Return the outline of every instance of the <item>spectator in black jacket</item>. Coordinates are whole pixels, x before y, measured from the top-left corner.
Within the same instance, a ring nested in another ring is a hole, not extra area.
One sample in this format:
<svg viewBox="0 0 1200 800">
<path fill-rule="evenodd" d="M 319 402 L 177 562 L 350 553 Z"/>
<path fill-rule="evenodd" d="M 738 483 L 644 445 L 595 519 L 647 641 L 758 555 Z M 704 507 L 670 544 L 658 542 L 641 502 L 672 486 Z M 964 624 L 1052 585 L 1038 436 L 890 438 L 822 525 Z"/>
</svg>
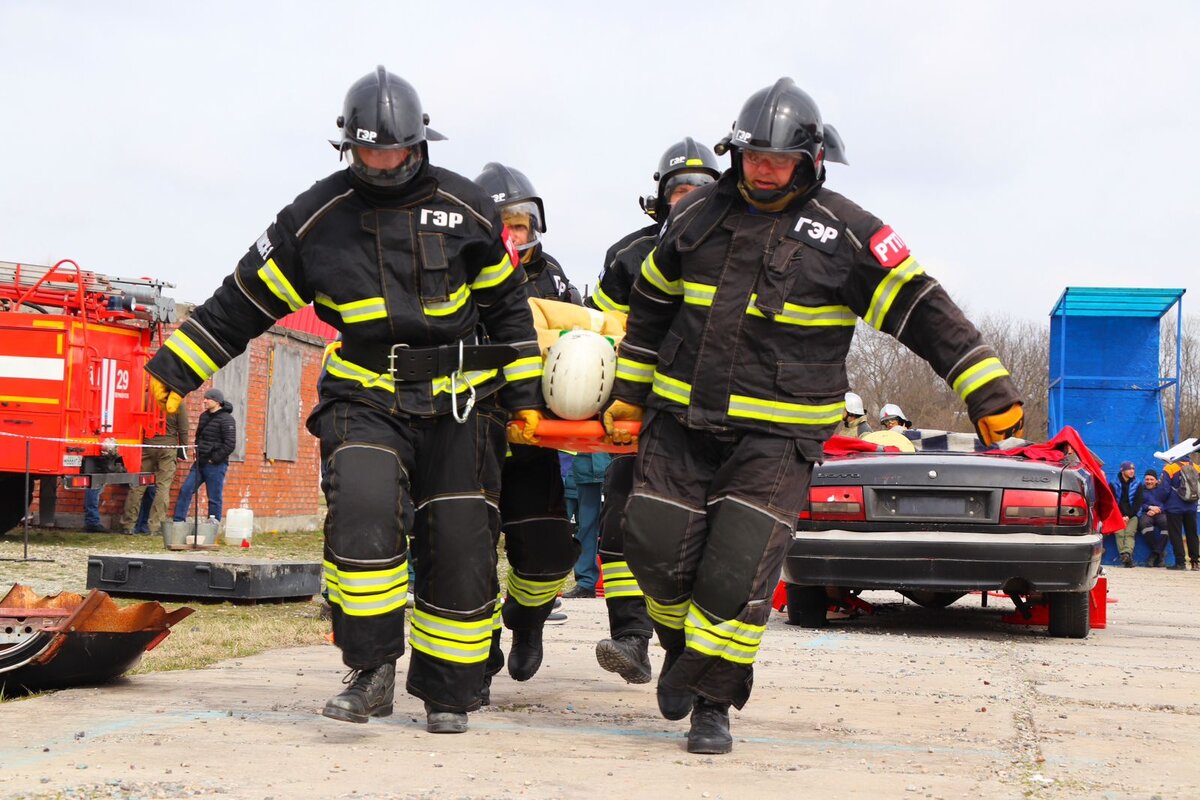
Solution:
<svg viewBox="0 0 1200 800">
<path fill-rule="evenodd" d="M 1139 497 L 1143 484 L 1136 480 L 1136 469 L 1133 461 L 1125 461 L 1121 463 L 1117 481 L 1110 482 L 1110 487 L 1117 500 L 1120 511 L 1126 524 L 1125 530 L 1116 533 L 1118 551 L 1122 565 L 1126 567 L 1134 567 L 1132 554 L 1138 529 L 1138 511 L 1140 506 Z"/>
<path fill-rule="evenodd" d="M 236 423 L 232 415 L 232 407 L 219 389 L 211 388 L 204 395 L 205 410 L 199 417 L 195 432 L 195 461 L 180 491 L 173 516 L 174 521 L 185 521 L 189 506 L 201 483 L 207 487 L 209 519 L 221 520 L 223 488 L 229 457 L 236 448 Z"/>
</svg>

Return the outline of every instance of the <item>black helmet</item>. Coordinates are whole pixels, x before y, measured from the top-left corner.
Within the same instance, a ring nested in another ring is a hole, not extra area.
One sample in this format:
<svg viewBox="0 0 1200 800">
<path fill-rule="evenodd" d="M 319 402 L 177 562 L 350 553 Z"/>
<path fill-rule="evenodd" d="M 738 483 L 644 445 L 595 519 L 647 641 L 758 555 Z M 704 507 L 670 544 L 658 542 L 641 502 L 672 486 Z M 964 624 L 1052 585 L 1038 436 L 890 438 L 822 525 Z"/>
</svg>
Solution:
<svg viewBox="0 0 1200 800">
<path fill-rule="evenodd" d="M 646 214 L 655 219 L 660 209 L 669 209 L 669 197 L 679 185 L 691 185 L 702 186 L 714 181 L 720 176 L 720 169 L 715 156 L 710 148 L 698 143 L 692 137 L 685 137 L 682 141 L 675 143 L 663 153 L 653 178 L 657 183 L 656 194 L 638 199 Z"/>
<path fill-rule="evenodd" d="M 341 141 L 330 141 L 342 154 L 349 157 L 352 171 L 367 183 L 381 187 L 393 187 L 403 185 L 417 173 L 425 157 L 427 140 L 444 140 L 444 136 L 427 126 L 430 117 L 423 112 L 417 92 L 407 81 L 386 71 L 383 66 L 377 66 L 376 70 L 355 82 L 345 96 L 343 112 L 336 121 L 342 132 Z M 410 155 L 401 165 L 391 169 L 376 169 L 365 166 L 354 154 L 354 148 L 381 150 L 412 148 Z"/>
<path fill-rule="evenodd" d="M 758 91 L 747 100 L 734 123 L 732 132 L 713 148 L 719 154 L 732 150 L 732 162 L 739 179 L 739 188 L 749 201 L 756 205 L 768 207 L 789 203 L 792 199 L 823 179 L 826 154 L 824 128 L 819 110 L 810 96 L 796 86 L 790 78 L 781 78 L 772 86 Z M 794 171 L 790 185 L 778 190 L 756 190 L 745 186 L 741 152 L 746 150 L 775 153 L 799 153 L 804 157 Z"/>
<path fill-rule="evenodd" d="M 845 148 L 844 143 L 839 133 L 832 124 L 826 123 L 823 125 L 824 133 L 825 161 L 848 165 L 849 163 L 845 155 Z"/>
<path fill-rule="evenodd" d="M 518 247 L 521 252 L 536 247 L 540 239 L 538 234 L 546 231 L 545 216 L 543 202 L 530 180 L 520 171 L 496 162 L 488 162 L 474 181 L 486 193 L 490 196 L 500 210 L 502 219 L 507 219 L 520 215 L 529 215 L 530 241 Z"/>
</svg>

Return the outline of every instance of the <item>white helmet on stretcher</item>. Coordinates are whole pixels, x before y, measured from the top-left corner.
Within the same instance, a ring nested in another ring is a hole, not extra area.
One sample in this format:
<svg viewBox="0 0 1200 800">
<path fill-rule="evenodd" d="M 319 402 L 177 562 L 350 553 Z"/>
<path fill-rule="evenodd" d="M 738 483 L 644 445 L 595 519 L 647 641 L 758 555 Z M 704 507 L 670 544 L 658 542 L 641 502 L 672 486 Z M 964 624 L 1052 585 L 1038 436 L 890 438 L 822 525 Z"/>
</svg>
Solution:
<svg viewBox="0 0 1200 800">
<path fill-rule="evenodd" d="M 610 397 L 615 377 L 616 353 L 608 338 L 598 333 L 584 330 L 574 330 L 563 334 L 548 350 L 545 361 L 542 386 L 544 398 L 549 409 L 560 418 L 570 420 L 582 420 L 596 417 Z"/>
</svg>

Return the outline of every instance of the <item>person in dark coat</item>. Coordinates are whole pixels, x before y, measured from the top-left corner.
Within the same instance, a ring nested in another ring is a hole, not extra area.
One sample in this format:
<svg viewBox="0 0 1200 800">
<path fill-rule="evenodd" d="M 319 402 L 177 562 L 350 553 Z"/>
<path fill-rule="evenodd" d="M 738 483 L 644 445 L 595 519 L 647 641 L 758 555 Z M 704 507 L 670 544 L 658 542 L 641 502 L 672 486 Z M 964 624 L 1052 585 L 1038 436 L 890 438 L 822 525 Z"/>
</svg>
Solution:
<svg viewBox="0 0 1200 800">
<path fill-rule="evenodd" d="M 195 460 L 178 496 L 173 517 L 174 521 L 184 521 L 194 495 L 202 483 L 206 486 L 208 498 L 208 516 L 220 521 L 223 505 L 223 489 L 229 458 L 236 448 L 236 422 L 232 415 L 232 406 L 219 389 L 211 388 L 204 395 L 204 410 L 198 420 L 195 433 Z"/>
</svg>

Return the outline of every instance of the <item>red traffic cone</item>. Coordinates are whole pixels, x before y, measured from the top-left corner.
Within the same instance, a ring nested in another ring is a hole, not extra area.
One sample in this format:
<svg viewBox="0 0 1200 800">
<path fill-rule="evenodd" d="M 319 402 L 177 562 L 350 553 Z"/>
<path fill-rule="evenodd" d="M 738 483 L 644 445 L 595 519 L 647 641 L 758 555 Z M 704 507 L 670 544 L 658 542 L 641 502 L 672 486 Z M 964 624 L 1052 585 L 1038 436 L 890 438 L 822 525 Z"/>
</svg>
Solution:
<svg viewBox="0 0 1200 800">
<path fill-rule="evenodd" d="M 243 539 L 240 546 L 243 549 L 249 549 L 250 547 L 250 543 L 248 539 Z"/>
</svg>

